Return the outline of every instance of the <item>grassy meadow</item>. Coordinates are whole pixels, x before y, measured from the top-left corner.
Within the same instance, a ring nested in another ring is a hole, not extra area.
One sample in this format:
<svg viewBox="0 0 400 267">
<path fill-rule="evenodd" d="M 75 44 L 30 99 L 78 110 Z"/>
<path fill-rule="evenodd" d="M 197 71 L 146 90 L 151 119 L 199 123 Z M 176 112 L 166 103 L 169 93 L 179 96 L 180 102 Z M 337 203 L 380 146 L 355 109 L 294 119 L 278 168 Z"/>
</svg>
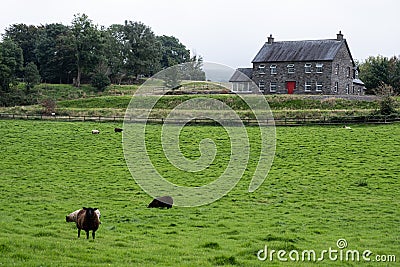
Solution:
<svg viewBox="0 0 400 267">
<path fill-rule="evenodd" d="M 150 209 L 145 208 L 151 199 L 134 181 L 125 163 L 121 134 L 112 131 L 121 124 L 85 122 L 57 122 L 10 120 L 0 120 L 0 256 L 0 266 L 322 266 L 395 266 L 400 262 L 400 182 L 399 178 L 400 146 L 398 139 L 400 135 L 400 124 L 380 125 L 352 125 L 352 131 L 336 126 L 278 127 L 276 154 L 273 165 L 267 178 L 259 189 L 249 194 L 247 190 L 256 165 L 259 131 L 254 127 L 247 128 L 250 137 L 251 157 L 244 176 L 233 190 L 223 198 L 209 205 L 194 208 Z M 200 173 L 188 174 L 174 168 L 163 155 L 159 141 L 160 125 L 150 125 L 147 130 L 148 152 L 157 170 L 170 180 L 183 185 L 196 186 L 210 182 L 221 173 L 229 157 L 229 138 L 222 128 L 210 126 L 189 126 L 184 128 L 180 136 L 182 153 L 191 158 L 199 157 L 198 142 L 205 138 L 211 138 L 217 143 L 218 153 L 210 167 Z M 373 252 L 372 261 L 376 255 L 396 255 L 397 263 L 357 262 L 325 259 L 321 262 L 280 262 L 275 255 L 273 261 L 259 261 L 256 253 L 267 245 L 269 249 L 291 251 L 338 249 L 335 242 L 341 238 L 347 239 L 348 249 Z M 94 239 L 86 240 L 85 235 L 78 239 L 75 224 L 65 222 L 65 215 L 84 206 L 100 208 L 102 223 Z M 91 135 L 91 129 L 100 129 L 100 135 Z"/>
</svg>

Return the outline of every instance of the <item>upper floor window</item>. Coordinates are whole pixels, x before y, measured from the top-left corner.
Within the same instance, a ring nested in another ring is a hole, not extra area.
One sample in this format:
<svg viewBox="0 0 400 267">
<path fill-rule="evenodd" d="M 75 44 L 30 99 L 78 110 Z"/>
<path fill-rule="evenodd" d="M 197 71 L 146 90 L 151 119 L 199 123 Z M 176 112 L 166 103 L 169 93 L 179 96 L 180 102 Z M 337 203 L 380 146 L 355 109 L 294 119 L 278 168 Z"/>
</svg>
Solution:
<svg viewBox="0 0 400 267">
<path fill-rule="evenodd" d="M 339 64 L 336 64 L 335 69 L 335 74 L 338 75 L 339 73 Z"/>
<path fill-rule="evenodd" d="M 273 74 L 277 74 L 277 66 L 275 65 L 271 65 L 270 68 L 270 73 Z"/>
<path fill-rule="evenodd" d="M 277 83 L 275 82 L 270 82 L 270 92 L 276 92 L 277 87 Z"/>
<path fill-rule="evenodd" d="M 295 73 L 295 71 L 294 64 L 289 64 L 288 66 L 287 64 L 288 73 Z"/>
<path fill-rule="evenodd" d="M 259 74 L 265 74 L 265 65 L 264 64 L 260 64 L 258 68 L 259 72 Z"/>
<path fill-rule="evenodd" d="M 311 82 L 305 82 L 305 91 L 311 91 Z"/>
<path fill-rule="evenodd" d="M 322 73 L 323 71 L 323 64 L 321 63 L 317 63 L 316 66 L 316 72 L 318 73 Z"/>
<path fill-rule="evenodd" d="M 349 67 L 347 67 L 346 75 L 348 79 L 351 75 L 351 68 Z"/>
<path fill-rule="evenodd" d="M 259 88 L 261 92 L 264 92 L 265 88 L 265 82 L 264 81 L 260 81 L 259 84 Z"/>
<path fill-rule="evenodd" d="M 305 66 L 305 73 L 311 73 L 311 64 L 310 63 L 306 63 Z"/>
</svg>

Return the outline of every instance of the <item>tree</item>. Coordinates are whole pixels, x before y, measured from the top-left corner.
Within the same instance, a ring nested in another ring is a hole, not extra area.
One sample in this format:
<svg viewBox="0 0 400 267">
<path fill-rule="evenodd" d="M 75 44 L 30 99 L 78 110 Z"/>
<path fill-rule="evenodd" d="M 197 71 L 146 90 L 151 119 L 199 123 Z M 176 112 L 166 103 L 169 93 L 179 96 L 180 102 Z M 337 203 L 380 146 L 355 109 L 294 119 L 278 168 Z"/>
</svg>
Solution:
<svg viewBox="0 0 400 267">
<path fill-rule="evenodd" d="M 40 73 L 44 81 L 52 83 L 70 83 L 72 76 L 76 74 L 75 55 L 74 57 L 75 52 L 74 48 L 72 32 L 70 28 L 61 24 L 55 23 L 57 24 L 48 24 L 43 27 L 37 39 L 36 49 L 35 51 L 40 67 Z"/>
<path fill-rule="evenodd" d="M 400 92 L 400 63 L 399 59 L 395 56 L 389 59 L 389 58 L 381 56 L 377 56 L 375 57 L 371 56 L 364 62 L 360 64 L 360 79 L 364 82 L 367 89 L 367 93 L 374 93 L 374 89 L 378 88 L 382 83 L 392 86 L 396 92 Z"/>
<path fill-rule="evenodd" d="M 2 36 L 6 39 L 10 39 L 20 46 L 23 52 L 24 66 L 26 66 L 29 62 L 33 62 L 37 65 L 38 63 L 35 52 L 36 45 L 36 41 L 40 31 L 40 27 L 37 27 L 33 25 L 27 25 L 22 23 L 20 24 L 14 24 L 5 30 L 5 34 Z M 21 72 L 17 74 L 20 78 L 24 74 Z"/>
<path fill-rule="evenodd" d="M 75 86 L 80 87 L 82 74 L 89 74 L 98 63 L 102 54 L 102 50 L 104 44 L 99 31 L 90 19 L 84 14 L 82 15 L 76 14 L 72 22 L 72 28 L 73 42 L 75 54 L 75 60 L 77 75 L 75 81 Z"/>
<path fill-rule="evenodd" d="M 190 52 L 176 37 L 172 36 L 168 36 L 162 35 L 164 36 L 158 36 L 157 39 L 161 45 L 161 59 L 160 63 L 162 68 L 167 68 L 172 66 L 190 61 Z"/>
<path fill-rule="evenodd" d="M 13 85 L 16 85 L 17 79 L 17 73 L 22 72 L 23 60 L 22 49 L 15 43 L 10 39 L 6 38 L 0 45 L 0 106 L 11 106 L 21 104 L 23 101 L 23 95 L 19 92 L 13 89 Z"/>
<path fill-rule="evenodd" d="M 25 68 L 25 77 L 24 75 L 26 85 L 27 93 L 28 93 L 30 89 L 31 89 L 36 85 L 40 83 L 41 77 L 40 77 L 38 69 L 35 63 L 31 62 L 27 64 L 27 65 Z"/>
<path fill-rule="evenodd" d="M 175 66 L 167 68 L 167 69 L 163 71 L 163 80 L 164 86 L 170 89 L 174 90 L 179 88 L 180 86 L 181 81 L 180 78 L 181 75 L 179 66 L 175 65 Z"/>
<path fill-rule="evenodd" d="M 23 56 L 22 49 L 14 42 L 10 39 L 6 38 L 0 45 L 0 90 L 5 91 L 10 91 L 10 85 L 16 84 L 17 73 L 22 71 L 23 67 Z"/>
<path fill-rule="evenodd" d="M 98 92 L 102 92 L 105 88 L 111 84 L 111 82 L 108 76 L 109 76 L 109 68 L 105 60 L 102 60 L 98 65 L 95 70 L 94 74 L 92 75 L 91 82 L 92 86 L 96 88 Z"/>
<path fill-rule="evenodd" d="M 206 77 L 205 73 L 202 69 L 203 63 L 203 58 L 200 56 L 194 55 L 190 60 L 188 63 L 183 64 L 183 72 L 182 79 L 186 80 L 205 81 Z"/>
<path fill-rule="evenodd" d="M 152 75 L 159 71 L 160 67 L 160 60 L 161 56 L 160 49 L 161 47 L 150 27 L 147 26 L 140 22 L 125 21 L 125 24 L 123 28 L 123 37 L 124 51 L 126 58 L 126 63 L 125 67 L 127 72 L 133 74 L 138 79 L 142 75 Z"/>
<path fill-rule="evenodd" d="M 381 115 L 392 115 L 390 114 L 396 113 L 396 102 L 394 98 L 391 96 L 395 95 L 394 88 L 390 85 L 384 84 L 386 83 L 381 83 L 374 91 L 375 94 L 380 97 L 379 103 L 380 107 L 379 111 Z"/>
<path fill-rule="evenodd" d="M 124 26 L 119 24 L 114 24 L 109 27 L 105 32 L 105 55 L 108 65 L 110 69 L 110 73 L 111 79 L 114 83 L 121 84 L 123 78 L 127 76 L 127 71 L 125 65 L 127 58 L 127 51 L 125 48 L 127 40 L 126 40 L 124 32 Z"/>
</svg>

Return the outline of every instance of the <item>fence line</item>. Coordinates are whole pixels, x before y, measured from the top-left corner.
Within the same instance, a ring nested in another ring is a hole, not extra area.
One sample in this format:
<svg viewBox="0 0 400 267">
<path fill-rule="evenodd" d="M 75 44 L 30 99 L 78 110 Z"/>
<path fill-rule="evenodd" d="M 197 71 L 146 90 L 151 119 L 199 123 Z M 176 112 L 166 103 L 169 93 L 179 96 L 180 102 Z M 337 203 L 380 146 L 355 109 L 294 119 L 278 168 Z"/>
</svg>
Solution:
<svg viewBox="0 0 400 267">
<path fill-rule="evenodd" d="M 354 116 L 332 117 L 325 116 L 320 118 L 304 117 L 301 118 L 297 117 L 288 117 L 259 121 L 255 119 L 247 118 L 240 120 L 222 120 L 228 125 L 240 125 L 242 124 L 250 126 L 254 125 L 269 126 L 275 125 L 280 126 L 321 125 L 348 124 L 382 124 L 387 123 L 400 122 L 400 116 L 396 115 L 397 116 Z M 61 121 L 103 122 L 116 122 L 145 123 L 162 124 L 166 123 L 173 124 L 185 124 L 186 120 L 181 119 L 167 120 L 164 118 L 145 118 L 141 119 L 139 118 L 115 116 L 110 117 L 96 116 L 77 116 L 45 115 L 13 114 L 7 113 L 0 113 L 0 119 L 14 119 L 37 120 Z M 194 118 L 189 124 L 198 125 L 218 125 L 218 122 L 211 119 L 203 118 Z"/>
</svg>

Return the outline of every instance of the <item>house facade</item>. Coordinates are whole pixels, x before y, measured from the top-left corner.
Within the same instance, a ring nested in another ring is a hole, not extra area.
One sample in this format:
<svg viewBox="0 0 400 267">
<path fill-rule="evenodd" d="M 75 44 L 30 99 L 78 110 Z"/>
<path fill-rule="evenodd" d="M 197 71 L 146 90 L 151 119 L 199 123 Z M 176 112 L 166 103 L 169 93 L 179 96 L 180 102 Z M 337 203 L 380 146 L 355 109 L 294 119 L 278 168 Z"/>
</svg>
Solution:
<svg viewBox="0 0 400 267">
<path fill-rule="evenodd" d="M 358 71 L 352 56 L 348 45 L 341 32 L 338 33 L 336 39 L 292 41 L 275 42 L 271 35 L 252 61 L 252 68 L 239 68 L 230 79 L 232 86 L 232 91 L 237 92 L 248 92 L 268 94 L 306 94 L 343 95 L 347 94 L 358 95 L 363 95 L 365 87 L 362 81 L 358 77 Z"/>
</svg>

